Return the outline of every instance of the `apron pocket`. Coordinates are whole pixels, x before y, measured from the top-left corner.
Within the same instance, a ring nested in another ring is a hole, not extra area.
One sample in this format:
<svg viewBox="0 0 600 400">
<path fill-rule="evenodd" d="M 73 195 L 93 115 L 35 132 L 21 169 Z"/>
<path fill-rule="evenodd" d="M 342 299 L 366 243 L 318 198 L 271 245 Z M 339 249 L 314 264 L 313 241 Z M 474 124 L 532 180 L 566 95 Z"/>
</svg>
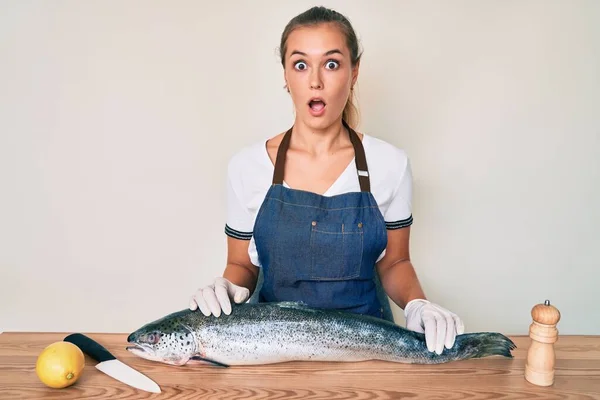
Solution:
<svg viewBox="0 0 600 400">
<path fill-rule="evenodd" d="M 310 242 L 311 264 L 310 278 L 316 280 L 346 280 L 359 277 L 361 270 L 363 251 L 363 229 L 361 223 L 353 224 L 331 223 L 314 221 L 312 222 Z"/>
</svg>

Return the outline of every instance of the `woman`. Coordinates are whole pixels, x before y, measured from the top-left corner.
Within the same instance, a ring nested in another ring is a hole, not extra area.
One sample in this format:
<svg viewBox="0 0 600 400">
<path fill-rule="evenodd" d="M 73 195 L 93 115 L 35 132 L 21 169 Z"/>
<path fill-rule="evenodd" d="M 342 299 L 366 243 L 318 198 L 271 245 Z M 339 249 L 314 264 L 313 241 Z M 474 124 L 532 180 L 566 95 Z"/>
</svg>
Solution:
<svg viewBox="0 0 600 400">
<path fill-rule="evenodd" d="M 412 180 L 409 160 L 403 151 L 379 139 L 354 131 L 354 107 L 351 100 L 358 75 L 360 60 L 357 38 L 349 21 L 339 13 L 322 7 L 314 7 L 291 20 L 283 32 L 280 49 L 286 87 L 295 105 L 295 122 L 290 130 L 238 152 L 230 161 L 228 168 L 227 263 L 223 276 L 197 291 L 190 301 L 190 310 L 200 309 L 207 316 L 231 313 L 231 299 L 237 303 L 246 302 L 256 288 L 261 267 L 263 283 L 258 294 L 259 301 L 301 301 L 311 306 L 339 309 L 383 318 L 383 304 L 377 291 L 381 288 L 405 313 L 408 329 L 424 332 L 429 350 L 441 353 L 444 347 L 452 348 L 456 335 L 464 332 L 463 323 L 457 315 L 427 300 L 409 258 L 409 238 L 412 221 L 411 206 Z"/>
</svg>

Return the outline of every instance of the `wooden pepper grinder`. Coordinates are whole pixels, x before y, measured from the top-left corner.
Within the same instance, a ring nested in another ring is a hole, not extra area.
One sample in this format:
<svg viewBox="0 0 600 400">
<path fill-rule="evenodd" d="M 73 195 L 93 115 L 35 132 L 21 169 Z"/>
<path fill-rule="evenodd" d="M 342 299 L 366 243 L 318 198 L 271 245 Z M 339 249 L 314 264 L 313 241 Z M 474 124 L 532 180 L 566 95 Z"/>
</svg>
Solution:
<svg viewBox="0 0 600 400">
<path fill-rule="evenodd" d="M 560 312 L 547 300 L 542 304 L 538 304 L 532 308 L 531 313 L 533 320 L 529 330 L 529 335 L 531 339 L 531 344 L 528 350 L 527 359 L 525 367 L 525 376 L 526 380 L 533 384 L 540 386 L 549 386 L 553 384 L 554 380 L 555 353 L 554 348 L 554 344 L 558 339 L 558 331 L 556 326 L 560 318 Z"/>
</svg>

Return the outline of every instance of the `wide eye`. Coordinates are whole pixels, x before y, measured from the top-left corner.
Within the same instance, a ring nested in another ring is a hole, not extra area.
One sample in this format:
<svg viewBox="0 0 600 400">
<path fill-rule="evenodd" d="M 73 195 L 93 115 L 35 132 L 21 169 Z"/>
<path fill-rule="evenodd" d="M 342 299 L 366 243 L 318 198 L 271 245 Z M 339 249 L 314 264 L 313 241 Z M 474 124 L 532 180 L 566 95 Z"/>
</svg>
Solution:
<svg viewBox="0 0 600 400">
<path fill-rule="evenodd" d="M 302 61 L 299 61 L 294 64 L 294 68 L 301 71 L 306 69 L 307 68 L 306 63 Z"/>
<path fill-rule="evenodd" d="M 327 60 L 326 67 L 328 69 L 337 69 L 339 67 L 339 63 L 337 61 L 333 60 L 329 60 L 328 62 Z"/>
</svg>

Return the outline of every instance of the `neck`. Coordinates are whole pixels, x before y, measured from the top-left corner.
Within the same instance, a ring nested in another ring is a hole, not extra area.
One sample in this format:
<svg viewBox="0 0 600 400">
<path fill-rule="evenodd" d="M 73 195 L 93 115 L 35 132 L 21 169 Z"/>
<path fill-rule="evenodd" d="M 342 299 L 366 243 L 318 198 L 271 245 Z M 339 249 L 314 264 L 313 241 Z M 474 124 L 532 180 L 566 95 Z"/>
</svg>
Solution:
<svg viewBox="0 0 600 400">
<path fill-rule="evenodd" d="M 290 148 L 294 148 L 308 153 L 313 156 L 318 156 L 331 154 L 342 147 L 347 146 L 349 142 L 348 133 L 340 119 L 329 126 L 322 129 L 315 129 L 307 125 L 297 118 L 293 127 L 293 134 L 290 141 Z"/>
</svg>

